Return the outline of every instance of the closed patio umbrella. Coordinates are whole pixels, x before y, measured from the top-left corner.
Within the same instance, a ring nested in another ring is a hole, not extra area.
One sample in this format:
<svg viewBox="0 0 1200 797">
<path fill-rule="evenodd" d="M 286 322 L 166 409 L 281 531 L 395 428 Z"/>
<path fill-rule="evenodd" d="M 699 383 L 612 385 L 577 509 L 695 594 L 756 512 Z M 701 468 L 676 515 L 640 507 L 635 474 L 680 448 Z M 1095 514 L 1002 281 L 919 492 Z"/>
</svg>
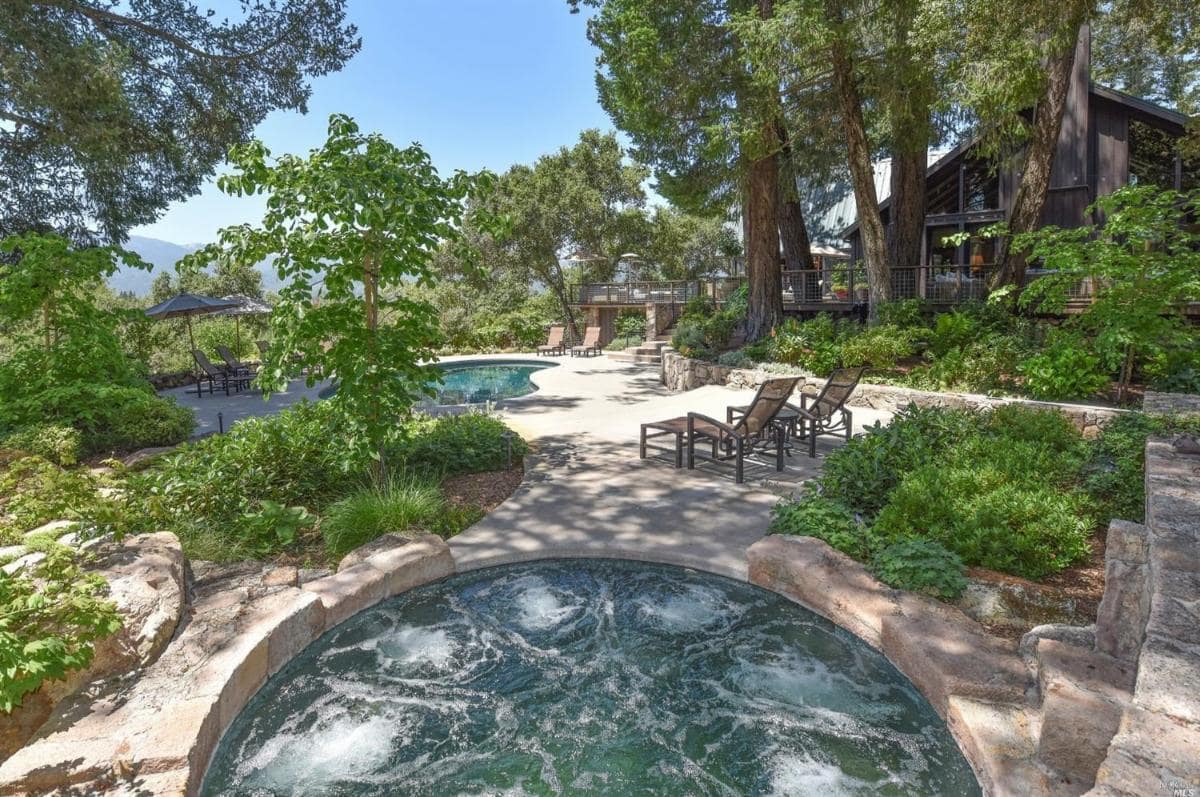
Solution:
<svg viewBox="0 0 1200 797">
<path fill-rule="evenodd" d="M 161 320 L 183 317 L 186 323 L 191 349 L 196 349 L 190 319 L 193 315 L 205 315 L 234 307 L 236 303 L 223 299 L 187 293 L 183 293 L 145 310 L 145 314 L 149 317 Z"/>
<path fill-rule="evenodd" d="M 217 311 L 218 315 L 235 317 L 235 334 L 238 357 L 241 353 L 240 342 L 240 317 L 244 316 L 269 314 L 272 310 L 271 306 L 260 300 L 243 295 L 236 294 L 223 297 L 224 301 L 235 302 L 235 306 L 222 310 Z"/>
</svg>

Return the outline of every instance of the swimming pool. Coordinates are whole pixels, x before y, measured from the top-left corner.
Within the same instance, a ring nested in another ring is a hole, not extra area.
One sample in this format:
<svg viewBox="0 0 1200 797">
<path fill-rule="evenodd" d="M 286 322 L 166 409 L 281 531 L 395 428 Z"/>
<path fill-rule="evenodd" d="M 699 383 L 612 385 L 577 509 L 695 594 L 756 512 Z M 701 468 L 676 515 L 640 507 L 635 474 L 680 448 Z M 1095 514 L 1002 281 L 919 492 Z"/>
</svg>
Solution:
<svg viewBox="0 0 1200 797">
<path fill-rule="evenodd" d="M 431 385 L 436 395 L 423 401 L 419 405 L 426 408 L 486 403 L 521 397 L 535 392 L 538 388 L 530 379 L 532 373 L 552 367 L 556 364 L 514 360 L 458 360 L 438 365 L 443 374 L 443 383 Z M 319 397 L 323 399 L 332 397 L 338 391 L 336 382 L 320 390 Z"/>
<path fill-rule="evenodd" d="M 433 386 L 437 393 L 430 403 L 437 405 L 456 405 L 492 402 L 519 397 L 535 392 L 538 387 L 529 379 L 533 373 L 554 366 L 552 364 L 523 361 L 472 360 L 445 363 L 440 365 L 443 375 L 443 384 Z"/>
<path fill-rule="evenodd" d="M 776 594 L 745 583 L 674 567 L 624 561 L 560 560 L 475 571 L 412 590 L 362 612 L 326 634 L 269 680 L 229 728 L 208 770 L 201 793 L 386 795 L 533 794 L 687 795 L 980 794 L 977 781 L 944 724 L 919 692 L 884 657 L 850 634 Z"/>
</svg>

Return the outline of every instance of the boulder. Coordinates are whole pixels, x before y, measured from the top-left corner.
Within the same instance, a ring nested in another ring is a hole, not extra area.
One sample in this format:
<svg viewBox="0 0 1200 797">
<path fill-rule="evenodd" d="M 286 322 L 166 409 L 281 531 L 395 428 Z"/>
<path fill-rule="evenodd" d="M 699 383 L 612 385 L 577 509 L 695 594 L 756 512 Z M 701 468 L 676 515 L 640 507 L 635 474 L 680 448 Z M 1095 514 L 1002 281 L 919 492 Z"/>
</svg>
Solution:
<svg viewBox="0 0 1200 797">
<path fill-rule="evenodd" d="M 90 667 L 70 673 L 63 680 L 46 682 L 37 692 L 26 696 L 19 708 L 9 715 L 0 715 L 0 759 L 9 756 L 37 731 L 58 703 L 81 690 L 87 684 L 122 675 L 147 665 L 157 658 L 173 635 L 185 606 L 184 558 L 178 539 L 171 533 L 157 533 L 130 537 L 118 543 L 101 546 L 89 569 L 107 579 L 110 597 L 122 615 L 123 625 L 118 633 L 97 643 Z"/>
</svg>

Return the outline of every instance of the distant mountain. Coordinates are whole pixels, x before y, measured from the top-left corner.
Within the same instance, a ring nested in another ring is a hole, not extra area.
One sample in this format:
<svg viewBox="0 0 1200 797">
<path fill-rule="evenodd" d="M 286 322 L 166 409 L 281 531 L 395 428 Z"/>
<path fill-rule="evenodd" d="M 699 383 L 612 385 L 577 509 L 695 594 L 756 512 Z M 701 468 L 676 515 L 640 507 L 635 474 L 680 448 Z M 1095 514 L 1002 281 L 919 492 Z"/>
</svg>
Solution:
<svg viewBox="0 0 1200 797">
<path fill-rule="evenodd" d="M 164 271 L 173 273 L 175 264 L 183 257 L 201 248 L 202 244 L 192 244 L 182 245 L 158 239 L 132 235 L 125 245 L 126 249 L 135 253 L 154 267 L 150 272 L 123 266 L 109 279 L 109 285 L 116 292 L 127 292 L 144 297 L 150 294 L 153 281 L 158 274 Z M 279 290 L 279 280 L 272 269 L 266 269 L 260 264 L 259 269 L 263 274 L 263 285 L 265 290 Z"/>
</svg>

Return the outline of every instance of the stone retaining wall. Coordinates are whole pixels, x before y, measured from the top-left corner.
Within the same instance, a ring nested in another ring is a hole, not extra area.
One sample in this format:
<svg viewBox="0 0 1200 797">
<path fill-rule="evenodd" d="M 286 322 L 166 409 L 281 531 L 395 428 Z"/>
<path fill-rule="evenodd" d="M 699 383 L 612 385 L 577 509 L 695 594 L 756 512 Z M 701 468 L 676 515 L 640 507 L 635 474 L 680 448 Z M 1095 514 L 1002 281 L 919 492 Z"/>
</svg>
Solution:
<svg viewBox="0 0 1200 797">
<path fill-rule="evenodd" d="M 1016 647 L 992 636 L 959 611 L 931 599 L 891 589 L 874 579 L 860 564 L 813 538 L 769 537 L 748 548 L 751 582 L 788 596 L 842 626 L 885 654 L 924 694 L 947 723 L 989 795 L 1200 795 L 1200 522 L 1200 456 L 1182 454 L 1166 441 L 1150 440 L 1146 449 L 1147 524 L 1114 521 L 1109 531 L 1106 552 L 1106 589 L 1093 626 L 1049 626 L 1034 627 Z"/>
<path fill-rule="evenodd" d="M 426 535 L 396 547 L 378 551 L 339 572 L 302 584 L 296 567 L 261 568 L 209 585 L 197 581 L 195 597 L 180 631 L 158 660 L 132 679 L 100 684 L 86 694 L 60 704 L 32 741 L 0 765 L 0 795 L 43 793 L 191 795 L 198 791 L 203 773 L 221 735 L 265 681 L 320 635 L 349 616 L 388 597 L 456 572 L 447 543 L 434 535 Z"/>
<path fill-rule="evenodd" d="M 1116 408 L 960 393 L 926 391 L 896 386 L 861 383 L 849 401 L 850 405 L 894 412 L 911 403 L 923 407 L 942 407 L 980 409 L 1016 404 L 1038 408 L 1053 408 L 1065 413 L 1088 436 L 1093 436 L 1106 421 L 1128 411 Z M 670 391 L 677 392 L 715 384 L 741 389 L 757 388 L 764 380 L 786 376 L 803 377 L 801 388 L 808 392 L 817 392 L 825 380 L 798 369 L 793 372 L 733 368 L 686 357 L 669 348 L 663 348 L 660 370 L 661 381 Z"/>
</svg>

